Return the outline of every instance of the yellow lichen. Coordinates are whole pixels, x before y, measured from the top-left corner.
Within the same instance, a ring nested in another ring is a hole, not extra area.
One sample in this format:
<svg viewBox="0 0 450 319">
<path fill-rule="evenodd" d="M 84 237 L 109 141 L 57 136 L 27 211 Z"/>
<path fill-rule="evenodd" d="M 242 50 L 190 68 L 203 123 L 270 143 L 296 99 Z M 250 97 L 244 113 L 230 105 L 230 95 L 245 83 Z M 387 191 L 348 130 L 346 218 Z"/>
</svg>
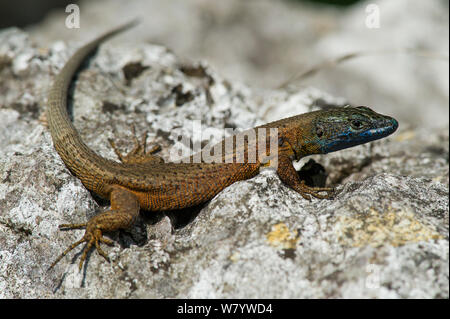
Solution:
<svg viewBox="0 0 450 319">
<path fill-rule="evenodd" d="M 388 244 L 394 246 L 400 246 L 412 242 L 417 242 L 443 238 L 434 228 L 425 225 L 415 218 L 414 214 L 409 211 L 396 211 L 391 209 L 384 213 L 380 213 L 372 208 L 368 214 L 360 214 L 354 217 L 344 216 L 337 217 L 337 234 L 339 242 L 343 245 L 348 246 L 357 247 L 369 245 L 377 247 Z"/>
<path fill-rule="evenodd" d="M 239 257 L 239 253 L 236 252 L 232 254 L 229 258 L 233 263 L 236 263 L 239 259 L 240 255 Z"/>
<path fill-rule="evenodd" d="M 266 236 L 267 241 L 271 246 L 284 249 L 295 249 L 296 245 L 299 240 L 297 229 L 291 232 L 285 223 L 280 223 L 272 226 L 272 229 Z"/>
</svg>

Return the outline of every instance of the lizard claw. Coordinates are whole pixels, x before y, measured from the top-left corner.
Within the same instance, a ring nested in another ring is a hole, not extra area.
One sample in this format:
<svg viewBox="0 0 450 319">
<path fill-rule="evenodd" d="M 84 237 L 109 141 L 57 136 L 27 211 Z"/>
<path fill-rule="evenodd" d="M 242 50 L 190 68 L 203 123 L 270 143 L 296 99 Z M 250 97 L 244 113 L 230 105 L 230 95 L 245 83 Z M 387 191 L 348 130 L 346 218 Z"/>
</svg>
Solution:
<svg viewBox="0 0 450 319">
<path fill-rule="evenodd" d="M 102 236 L 102 231 L 90 223 L 83 223 L 81 224 L 63 224 L 59 226 L 60 229 L 65 228 L 71 229 L 86 228 L 86 231 L 84 235 L 80 240 L 75 242 L 66 249 L 62 254 L 58 256 L 56 260 L 50 265 L 49 269 L 53 268 L 60 260 L 72 250 L 81 244 L 85 242 L 87 243 L 83 249 L 83 253 L 80 260 L 79 265 L 79 270 L 81 270 L 88 253 L 94 244 L 99 254 L 103 257 L 109 262 L 109 259 L 107 255 L 100 246 L 100 243 L 104 243 L 109 245 L 113 244 L 113 241 Z"/>
</svg>

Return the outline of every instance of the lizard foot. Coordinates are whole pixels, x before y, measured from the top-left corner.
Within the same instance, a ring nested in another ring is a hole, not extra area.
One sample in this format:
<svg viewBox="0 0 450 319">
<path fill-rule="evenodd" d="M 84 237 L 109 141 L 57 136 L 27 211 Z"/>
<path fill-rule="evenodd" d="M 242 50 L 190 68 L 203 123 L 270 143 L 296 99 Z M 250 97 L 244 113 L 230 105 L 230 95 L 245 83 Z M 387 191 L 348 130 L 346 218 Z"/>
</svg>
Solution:
<svg viewBox="0 0 450 319">
<path fill-rule="evenodd" d="M 91 219 L 88 223 L 76 224 L 65 224 L 59 225 L 60 230 L 66 228 L 69 229 L 73 229 L 86 228 L 85 234 L 79 241 L 75 242 L 71 245 L 50 265 L 49 269 L 53 268 L 60 260 L 72 250 L 81 244 L 85 242 L 87 243 L 84 248 L 79 264 L 79 269 L 81 270 L 88 253 L 94 244 L 99 254 L 105 258 L 109 263 L 109 259 L 107 255 L 100 246 L 100 242 L 105 243 L 109 245 L 113 244 L 113 241 L 102 236 L 102 232 L 100 228 L 98 228 L 95 222 L 95 219 Z"/>
<path fill-rule="evenodd" d="M 161 150 L 160 145 L 154 145 L 150 150 L 146 151 L 147 131 L 145 131 L 140 140 L 137 138 L 134 125 L 132 125 L 131 128 L 133 135 L 134 147 L 128 154 L 124 155 L 122 154 L 112 139 L 108 139 L 109 142 L 114 151 L 122 163 L 128 164 L 139 163 L 160 163 L 164 161 L 160 156 L 153 155 Z"/>
<path fill-rule="evenodd" d="M 336 190 L 332 187 L 313 187 L 307 186 L 303 180 L 300 182 L 300 186 L 298 190 L 298 191 L 302 196 L 304 198 L 308 200 L 311 200 L 311 196 L 321 199 L 327 199 L 332 197 Z M 325 192 L 325 195 L 320 193 Z"/>
<path fill-rule="evenodd" d="M 110 193 L 109 197 L 111 204 L 111 209 L 103 212 L 91 218 L 87 223 L 75 224 L 63 224 L 59 226 L 60 229 L 65 228 L 70 229 L 85 228 L 85 235 L 78 241 L 69 246 L 51 265 L 49 269 L 53 267 L 67 254 L 76 247 L 85 242 L 86 244 L 82 251 L 82 255 L 79 264 L 79 269 L 81 270 L 88 253 L 94 245 L 100 255 L 109 261 L 107 254 L 101 248 L 99 243 L 113 244 L 112 240 L 103 237 L 103 232 L 113 232 L 122 229 L 126 229 L 132 226 L 139 214 L 140 206 L 138 197 L 131 191 L 119 185 L 110 186 Z"/>
</svg>

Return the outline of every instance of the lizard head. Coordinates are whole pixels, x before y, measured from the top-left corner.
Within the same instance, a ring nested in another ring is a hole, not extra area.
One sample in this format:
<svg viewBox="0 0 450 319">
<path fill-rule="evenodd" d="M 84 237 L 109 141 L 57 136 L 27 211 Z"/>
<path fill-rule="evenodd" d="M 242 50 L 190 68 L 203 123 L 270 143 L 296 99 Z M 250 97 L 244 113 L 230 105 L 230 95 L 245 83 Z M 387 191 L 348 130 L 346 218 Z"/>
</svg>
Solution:
<svg viewBox="0 0 450 319">
<path fill-rule="evenodd" d="M 311 140 L 315 142 L 319 149 L 319 152 L 323 154 L 336 151 L 382 138 L 394 133 L 398 127 L 398 123 L 394 118 L 377 113 L 365 106 L 333 108 L 327 110 L 319 111 L 312 121 L 312 136 Z"/>
</svg>

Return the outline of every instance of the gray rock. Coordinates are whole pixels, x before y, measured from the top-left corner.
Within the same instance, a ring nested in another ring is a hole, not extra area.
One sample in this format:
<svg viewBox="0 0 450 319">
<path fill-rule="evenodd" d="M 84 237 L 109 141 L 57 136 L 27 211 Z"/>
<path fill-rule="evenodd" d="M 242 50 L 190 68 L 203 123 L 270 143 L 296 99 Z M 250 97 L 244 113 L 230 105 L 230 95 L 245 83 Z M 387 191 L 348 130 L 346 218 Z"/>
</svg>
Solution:
<svg viewBox="0 0 450 319">
<path fill-rule="evenodd" d="M 104 247 L 112 262 L 107 262 L 95 252 L 89 255 L 86 265 L 80 273 L 78 266 L 81 248 L 75 249 L 49 272 L 47 267 L 65 248 L 82 236 L 83 231 L 58 231 L 58 224 L 83 222 L 108 206 L 105 202 L 95 199 L 67 169 L 54 149 L 43 116 L 46 104 L 46 92 L 53 76 L 75 49 L 75 43 L 55 43 L 48 49 L 40 49 L 30 42 L 26 33 L 16 29 L 0 30 L 0 180 L 0 298 L 165 298 L 169 297 L 208 298 L 449 298 L 448 198 L 449 170 L 448 128 L 420 129 L 401 122 L 399 131 L 392 137 L 343 151 L 313 158 L 325 166 L 329 184 L 338 185 L 336 199 L 305 201 L 300 195 L 283 185 L 273 171 L 265 171 L 253 179 L 233 184 L 201 207 L 177 212 L 159 213 L 143 212 L 133 229 L 108 235 L 115 241 L 114 247 Z M 118 146 L 125 151 L 131 149 L 130 126 L 134 124 L 139 135 L 149 129 L 151 143 L 163 145 L 162 155 L 167 161 L 179 135 L 191 137 L 194 142 L 205 142 L 206 138 L 194 136 L 192 125 L 200 119 L 202 127 L 219 130 L 225 127 L 247 128 L 271 120 L 312 110 L 323 104 L 344 105 L 346 101 L 309 87 L 298 90 L 257 90 L 236 82 L 227 81 L 205 63 L 200 63 L 207 75 L 196 77 L 180 67 L 180 59 L 161 46 L 145 44 L 132 45 L 116 44 L 120 39 L 102 46 L 87 68 L 80 72 L 73 95 L 73 121 L 85 142 L 103 157 L 116 158 L 106 139 L 116 137 Z M 130 78 L 126 66 L 143 71 Z M 301 167 L 309 158 L 296 165 Z"/>
</svg>

